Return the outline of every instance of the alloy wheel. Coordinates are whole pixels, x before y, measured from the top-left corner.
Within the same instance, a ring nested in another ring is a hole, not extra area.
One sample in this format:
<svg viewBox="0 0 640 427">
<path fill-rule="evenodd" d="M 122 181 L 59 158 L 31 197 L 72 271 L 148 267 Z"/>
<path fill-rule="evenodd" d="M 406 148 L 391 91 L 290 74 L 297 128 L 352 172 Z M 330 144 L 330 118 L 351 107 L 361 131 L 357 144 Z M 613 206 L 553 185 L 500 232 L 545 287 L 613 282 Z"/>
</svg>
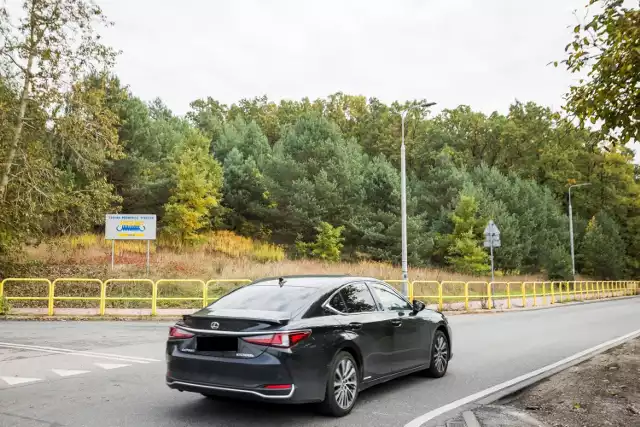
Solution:
<svg viewBox="0 0 640 427">
<path fill-rule="evenodd" d="M 434 347 L 434 363 L 437 370 L 440 374 L 445 371 L 448 358 L 448 346 L 446 338 L 442 334 L 437 337 L 436 343 Z"/>
<path fill-rule="evenodd" d="M 357 370 L 351 360 L 344 358 L 337 365 L 334 375 L 334 394 L 335 400 L 339 407 L 343 409 L 347 409 L 351 407 L 355 401 L 357 389 Z"/>
</svg>

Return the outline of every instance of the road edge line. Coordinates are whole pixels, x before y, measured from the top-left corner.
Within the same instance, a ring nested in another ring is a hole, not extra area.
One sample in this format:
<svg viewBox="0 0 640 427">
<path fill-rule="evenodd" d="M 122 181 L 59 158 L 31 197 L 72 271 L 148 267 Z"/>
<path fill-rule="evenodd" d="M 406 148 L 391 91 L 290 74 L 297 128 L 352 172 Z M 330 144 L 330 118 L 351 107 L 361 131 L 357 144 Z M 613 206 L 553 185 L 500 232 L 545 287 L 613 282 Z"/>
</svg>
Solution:
<svg viewBox="0 0 640 427">
<path fill-rule="evenodd" d="M 57 354 L 76 356 L 89 357 L 100 359 L 107 359 L 112 360 L 125 361 L 133 363 L 144 364 L 153 363 L 145 360 L 132 359 L 127 357 L 124 358 L 117 355 L 104 355 L 90 354 L 82 352 L 72 351 L 67 351 L 56 349 L 39 348 L 35 347 L 29 347 L 18 345 L 13 345 L 5 343 L 0 343 L 0 348 L 7 348 L 23 350 L 27 350 L 35 352 L 39 352 Z"/>
<path fill-rule="evenodd" d="M 543 367 L 462 398 L 428 412 L 415 418 L 403 426 L 405 427 L 420 427 L 436 418 L 467 405 L 474 404 L 487 404 L 504 397 L 554 374 L 584 361 L 592 357 L 640 336 L 640 329 L 587 349 Z"/>
</svg>

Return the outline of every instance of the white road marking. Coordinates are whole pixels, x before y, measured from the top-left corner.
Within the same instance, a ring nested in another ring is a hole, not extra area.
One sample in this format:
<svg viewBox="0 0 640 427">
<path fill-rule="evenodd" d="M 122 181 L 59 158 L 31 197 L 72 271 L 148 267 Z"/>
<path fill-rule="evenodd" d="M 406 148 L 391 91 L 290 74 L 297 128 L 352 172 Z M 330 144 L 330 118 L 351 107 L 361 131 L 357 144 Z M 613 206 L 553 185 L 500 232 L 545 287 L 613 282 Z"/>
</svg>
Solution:
<svg viewBox="0 0 640 427">
<path fill-rule="evenodd" d="M 33 382 L 37 381 L 41 381 L 41 379 L 37 378 L 12 377 L 7 377 L 1 376 L 0 379 L 10 385 L 15 385 Z"/>
<path fill-rule="evenodd" d="M 414 419 L 403 427 L 420 427 L 425 423 L 435 418 L 448 412 L 486 397 L 517 384 L 542 374 L 589 355 L 607 347 L 624 342 L 630 339 L 640 336 L 640 329 L 633 332 L 598 345 L 580 352 L 554 363 L 502 383 L 473 394 L 455 401 L 426 413 Z"/>
<path fill-rule="evenodd" d="M 55 369 L 51 369 L 53 370 L 51 371 L 60 376 L 65 377 L 88 373 L 91 371 L 81 370 L 69 370 Z"/>
<path fill-rule="evenodd" d="M 38 352 L 44 352 L 60 354 L 66 354 L 78 356 L 98 358 L 108 359 L 136 363 L 144 364 L 152 362 L 159 362 L 159 360 L 155 359 L 121 355 L 105 353 L 101 353 L 86 351 L 81 351 L 69 349 L 50 347 L 30 345 L 0 342 L 0 347 L 37 351 Z"/>
<path fill-rule="evenodd" d="M 132 365 L 122 364 L 109 364 L 95 363 L 95 365 L 100 367 L 106 370 L 116 369 L 119 368 L 131 366 Z"/>
</svg>

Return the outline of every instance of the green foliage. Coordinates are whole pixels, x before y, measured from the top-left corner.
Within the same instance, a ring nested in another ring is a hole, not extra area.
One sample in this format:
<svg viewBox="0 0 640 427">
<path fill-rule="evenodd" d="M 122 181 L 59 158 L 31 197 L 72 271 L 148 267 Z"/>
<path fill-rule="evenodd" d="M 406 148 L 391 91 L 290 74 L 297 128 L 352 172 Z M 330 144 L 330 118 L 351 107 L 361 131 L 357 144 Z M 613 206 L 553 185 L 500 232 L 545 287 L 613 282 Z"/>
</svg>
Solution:
<svg viewBox="0 0 640 427">
<path fill-rule="evenodd" d="M 624 144 L 632 140 L 640 141 L 640 51 L 640 9 L 631 7 L 624 0 L 589 0 L 589 6 L 598 6 L 598 10 L 589 22 L 574 27 L 574 40 L 566 46 L 568 56 L 565 62 L 567 69 L 573 73 L 583 73 L 587 70 L 587 79 L 581 79 L 578 85 L 572 87 L 568 95 L 567 110 L 575 114 L 582 122 L 599 123 L 603 134 L 612 141 Z"/>
<path fill-rule="evenodd" d="M 566 247 L 556 246 L 551 249 L 543 258 L 543 266 L 547 274 L 547 277 L 552 280 L 573 280 L 572 276 L 571 259 L 569 251 L 567 251 Z"/>
<path fill-rule="evenodd" d="M 270 194 L 265 177 L 262 172 L 264 165 L 271 158 L 271 149 L 265 136 L 255 122 L 247 124 L 240 117 L 225 125 L 218 140 L 214 143 L 214 152 L 217 157 L 223 160 L 224 168 L 224 183 L 222 204 L 225 209 L 225 226 L 241 234 L 265 239 L 270 236 L 271 231 L 267 224 L 269 220 L 274 214 L 275 204 Z"/>
<path fill-rule="evenodd" d="M 334 227 L 330 224 L 326 222 L 322 222 L 314 229 L 318 232 L 315 241 L 306 245 L 307 248 L 311 257 L 323 260 L 329 262 L 336 262 L 340 260 L 340 256 L 343 245 L 344 238 L 342 234 L 344 227 Z M 299 244 L 299 249 L 304 249 L 304 245 Z"/>
<path fill-rule="evenodd" d="M 621 279 L 625 273 L 624 244 L 620 234 L 619 227 L 606 213 L 602 212 L 590 219 L 580 248 L 580 252 L 584 273 L 600 279 L 610 280 Z"/>
<path fill-rule="evenodd" d="M 268 187 L 277 207 L 277 219 L 273 225 L 274 232 L 279 238 L 291 241 L 299 234 L 307 241 L 312 239 L 314 226 L 324 220 L 338 226 L 345 226 L 346 238 L 350 237 L 347 226 L 355 216 L 358 208 L 362 204 L 363 194 L 362 181 L 364 158 L 356 141 L 344 139 L 339 129 L 326 119 L 312 115 L 304 115 L 293 126 L 286 129 L 283 136 L 274 146 L 272 157 L 267 163 L 264 171 Z"/>
<path fill-rule="evenodd" d="M 477 217 L 478 205 L 474 198 L 463 194 L 460 198 L 454 211 L 450 216 L 454 228 L 452 233 L 445 238 L 448 243 L 445 259 L 447 263 L 453 267 L 456 271 L 472 274 L 481 274 L 490 270 L 488 263 L 488 256 L 486 252 L 480 245 L 479 233 L 481 232 L 483 221 Z"/>
<path fill-rule="evenodd" d="M 0 315 L 6 315 L 10 313 L 11 307 L 8 300 L 4 296 L 0 296 Z"/>
<path fill-rule="evenodd" d="M 179 147 L 174 155 L 171 167 L 176 180 L 168 202 L 164 207 L 164 230 L 167 235 L 178 239 L 182 242 L 188 244 L 194 244 L 200 241 L 199 231 L 206 228 L 209 224 L 211 210 L 218 205 L 220 197 L 220 190 L 222 186 L 222 169 L 219 163 L 208 154 L 209 142 L 198 131 L 193 131 Z"/>
</svg>

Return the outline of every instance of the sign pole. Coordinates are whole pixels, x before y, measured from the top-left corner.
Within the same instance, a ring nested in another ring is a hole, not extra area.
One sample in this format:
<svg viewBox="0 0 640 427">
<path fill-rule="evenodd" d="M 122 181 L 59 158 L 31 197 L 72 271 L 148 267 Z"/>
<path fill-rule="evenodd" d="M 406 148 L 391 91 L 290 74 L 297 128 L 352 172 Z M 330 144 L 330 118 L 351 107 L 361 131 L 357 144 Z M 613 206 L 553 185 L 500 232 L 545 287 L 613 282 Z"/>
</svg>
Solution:
<svg viewBox="0 0 640 427">
<path fill-rule="evenodd" d="M 493 245 L 493 241 L 492 239 L 490 248 L 491 252 L 490 258 L 491 260 L 491 278 L 492 284 L 494 281 L 494 264 Z"/>
<path fill-rule="evenodd" d="M 146 272 L 147 270 L 147 276 L 149 276 L 150 270 L 150 240 L 147 240 L 147 267 Z"/>
<path fill-rule="evenodd" d="M 112 239 L 111 257 L 111 268 L 112 272 L 114 270 L 115 252 L 115 238 L 113 241 Z"/>
</svg>

